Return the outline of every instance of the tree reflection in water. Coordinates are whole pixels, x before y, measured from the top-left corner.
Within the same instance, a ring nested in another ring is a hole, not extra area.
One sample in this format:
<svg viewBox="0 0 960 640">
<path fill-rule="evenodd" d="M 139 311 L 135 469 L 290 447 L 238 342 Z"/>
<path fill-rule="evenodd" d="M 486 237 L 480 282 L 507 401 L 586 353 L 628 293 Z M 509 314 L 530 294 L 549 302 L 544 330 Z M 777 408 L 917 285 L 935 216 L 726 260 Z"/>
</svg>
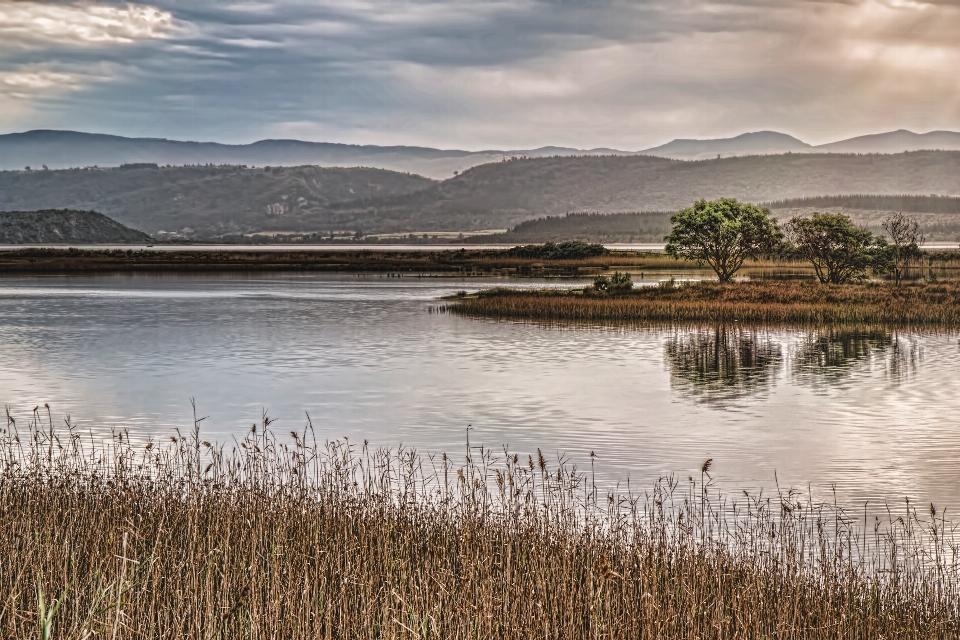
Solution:
<svg viewBox="0 0 960 640">
<path fill-rule="evenodd" d="M 857 330 L 823 329 L 804 334 L 791 354 L 791 368 L 793 377 L 797 382 L 817 388 L 835 387 L 864 373 L 868 373 L 881 365 L 892 380 L 899 381 L 915 370 L 922 358 L 922 351 L 915 336 L 898 334 L 884 329 L 861 329 Z"/>
<path fill-rule="evenodd" d="M 749 395 L 762 393 L 773 385 L 782 365 L 782 346 L 763 330 L 750 330 L 738 327 L 719 326 L 711 328 L 677 328 L 672 336 L 667 339 L 664 346 L 665 358 L 671 372 L 671 387 L 678 393 L 704 402 L 721 404 Z"/>
</svg>

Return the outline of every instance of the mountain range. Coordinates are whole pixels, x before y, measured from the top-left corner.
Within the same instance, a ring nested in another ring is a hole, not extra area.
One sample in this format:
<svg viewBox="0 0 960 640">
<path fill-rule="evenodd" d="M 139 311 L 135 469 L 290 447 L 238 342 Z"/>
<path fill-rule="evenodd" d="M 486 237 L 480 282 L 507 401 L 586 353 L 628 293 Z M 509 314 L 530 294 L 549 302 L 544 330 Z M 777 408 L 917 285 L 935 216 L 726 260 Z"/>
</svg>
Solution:
<svg viewBox="0 0 960 640">
<path fill-rule="evenodd" d="M 208 165 L 287 166 L 314 165 L 328 167 L 368 167 L 417 174 L 436 179 L 443 179 L 476 166 L 516 158 L 622 155 L 646 155 L 682 160 L 701 160 L 722 157 L 792 153 L 898 153 L 921 150 L 960 150 L 960 132 L 940 131 L 919 134 L 904 130 L 865 136 L 814 146 L 786 134 L 769 131 L 752 132 L 729 138 L 700 140 L 678 139 L 663 145 L 639 151 L 625 151 L 607 148 L 583 149 L 550 146 L 526 150 L 449 150 L 410 146 L 355 145 L 294 140 L 263 140 L 249 144 L 234 145 L 211 142 L 190 142 L 151 138 L 134 138 L 67 131 L 35 130 L 22 133 L 0 135 L 0 170 L 22 170 L 26 167 L 58 169 L 95 166 L 111 167 L 129 164 L 154 163 L 160 165 Z"/>
</svg>

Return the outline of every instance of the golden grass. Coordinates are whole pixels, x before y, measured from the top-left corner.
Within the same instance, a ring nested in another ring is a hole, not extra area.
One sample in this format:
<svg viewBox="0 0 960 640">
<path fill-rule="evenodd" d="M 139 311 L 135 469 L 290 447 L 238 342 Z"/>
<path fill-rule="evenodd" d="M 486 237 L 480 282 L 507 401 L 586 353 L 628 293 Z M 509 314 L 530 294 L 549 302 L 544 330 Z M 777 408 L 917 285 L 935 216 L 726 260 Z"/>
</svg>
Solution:
<svg viewBox="0 0 960 640">
<path fill-rule="evenodd" d="M 698 477 L 683 484 L 665 478 L 641 496 L 598 492 L 591 477 L 541 455 L 519 456 L 468 447 L 459 458 L 418 456 L 410 450 L 386 451 L 340 442 L 317 444 L 309 427 L 282 442 L 262 424 L 229 449 L 203 442 L 198 431 L 164 444 L 133 444 L 124 433 L 102 442 L 68 428 L 57 430 L 35 411 L 29 425 L 9 424 L 0 443 L 0 636 L 11 638 L 547 638 L 696 638 L 700 639 L 942 637 L 960 634 L 957 557 L 946 522 L 905 507 L 885 523 L 858 530 L 856 518 L 793 493 L 733 500 L 718 498 L 709 478 L 709 460 Z"/>
<path fill-rule="evenodd" d="M 495 289 L 459 299 L 445 307 L 446 311 L 466 315 L 544 321 L 626 322 L 739 322 L 753 324 L 927 326 L 950 327 L 960 326 L 960 284 L 909 284 L 898 287 L 884 283 L 833 285 L 796 281 L 753 281 L 724 285 L 708 282 L 639 288 L 622 295 L 600 295 L 582 291 L 520 291 L 508 289 Z"/>
</svg>

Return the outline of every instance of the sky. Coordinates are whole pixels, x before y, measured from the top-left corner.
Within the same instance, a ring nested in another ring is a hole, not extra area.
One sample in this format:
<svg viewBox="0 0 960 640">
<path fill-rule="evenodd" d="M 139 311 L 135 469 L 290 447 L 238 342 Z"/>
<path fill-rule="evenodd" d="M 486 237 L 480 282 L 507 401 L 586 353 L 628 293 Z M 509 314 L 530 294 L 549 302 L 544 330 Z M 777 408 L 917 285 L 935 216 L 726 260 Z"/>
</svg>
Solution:
<svg viewBox="0 0 960 640">
<path fill-rule="evenodd" d="M 761 130 L 782 131 L 812 144 L 902 128 L 919 132 L 960 127 L 960 0 L 286 0 L 282 1 L 170 0 L 142 3 L 0 0 L 0 134 L 43 128 L 235 143 L 275 138 L 385 145 L 403 144 L 475 150 L 532 148 L 547 145 L 638 150 L 679 138 L 714 138 Z"/>
</svg>

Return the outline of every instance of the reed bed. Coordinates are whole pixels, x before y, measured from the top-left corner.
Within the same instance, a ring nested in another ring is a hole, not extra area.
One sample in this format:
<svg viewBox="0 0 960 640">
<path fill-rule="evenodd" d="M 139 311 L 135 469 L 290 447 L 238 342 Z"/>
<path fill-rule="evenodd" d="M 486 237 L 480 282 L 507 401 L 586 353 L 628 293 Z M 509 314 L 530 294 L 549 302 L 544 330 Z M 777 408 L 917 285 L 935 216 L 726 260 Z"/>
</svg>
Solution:
<svg viewBox="0 0 960 640">
<path fill-rule="evenodd" d="M 543 321 L 623 322 L 692 322 L 819 326 L 823 325 L 960 327 L 960 284 L 907 284 L 899 287 L 886 283 L 831 285 L 797 281 L 751 281 L 724 285 L 707 282 L 675 284 L 669 281 L 659 286 L 638 288 L 620 295 L 592 295 L 590 289 L 562 291 L 553 290 L 525 291 L 498 289 L 483 291 L 474 296 L 461 297 L 443 308 L 447 312 L 472 316 Z"/>
<path fill-rule="evenodd" d="M 598 491 L 591 476 L 559 462 L 468 446 L 460 456 L 422 456 L 411 450 L 378 450 L 344 441 L 317 443 L 311 427 L 279 439 L 266 419 L 229 448 L 202 441 L 197 422 L 193 431 L 163 443 L 134 443 L 123 432 L 101 440 L 67 425 L 56 429 L 48 415 L 35 411 L 28 425 L 9 420 L 0 447 L 0 597 L 0 636 L 11 638 L 637 638 L 942 638 L 960 633 L 957 558 L 951 529 L 941 516 L 921 514 L 908 504 L 881 524 L 793 493 L 728 499 L 717 496 L 706 461 L 696 479 L 663 479 L 643 494 Z"/>
</svg>

